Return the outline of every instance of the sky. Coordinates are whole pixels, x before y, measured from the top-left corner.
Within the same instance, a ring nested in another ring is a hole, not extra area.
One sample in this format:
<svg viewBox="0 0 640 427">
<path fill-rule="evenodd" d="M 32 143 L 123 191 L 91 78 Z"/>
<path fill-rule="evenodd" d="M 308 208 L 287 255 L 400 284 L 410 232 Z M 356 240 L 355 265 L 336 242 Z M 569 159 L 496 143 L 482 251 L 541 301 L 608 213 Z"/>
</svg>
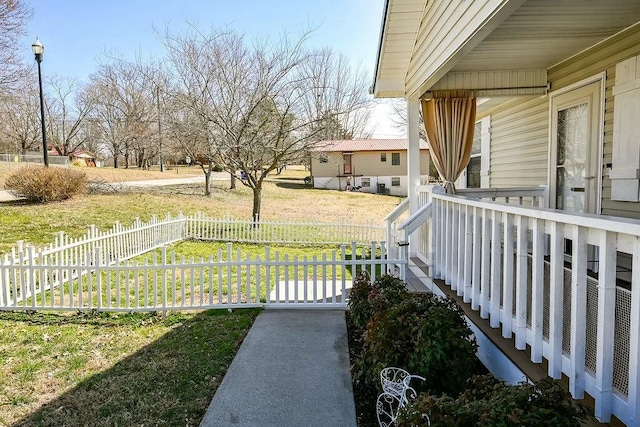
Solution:
<svg viewBox="0 0 640 427">
<path fill-rule="evenodd" d="M 85 81 L 97 68 L 97 64 L 109 54 L 131 59 L 136 55 L 161 57 L 164 50 L 157 34 L 166 27 L 177 28 L 190 21 L 202 29 L 230 27 L 250 38 L 276 38 L 285 31 L 294 36 L 309 28 L 316 28 L 308 45 L 312 47 L 329 46 L 347 55 L 353 66 L 362 66 L 372 83 L 379 40 L 384 0 L 325 0 L 315 1 L 293 0 L 26 0 L 34 10 L 33 19 L 28 23 L 23 43 L 25 60 L 33 60 L 31 45 L 38 36 L 45 47 L 42 72 Z M 382 138 L 403 137 L 402 132 L 395 128 L 390 118 L 392 111 L 387 102 L 382 102 L 374 109 L 371 122 L 373 137 Z"/>
</svg>

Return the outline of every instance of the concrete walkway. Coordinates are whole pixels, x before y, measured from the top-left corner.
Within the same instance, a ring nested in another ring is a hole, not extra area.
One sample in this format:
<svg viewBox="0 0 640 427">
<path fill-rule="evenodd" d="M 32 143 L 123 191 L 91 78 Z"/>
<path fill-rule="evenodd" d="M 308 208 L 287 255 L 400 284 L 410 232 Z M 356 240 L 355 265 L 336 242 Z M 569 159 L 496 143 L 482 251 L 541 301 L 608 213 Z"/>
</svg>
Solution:
<svg viewBox="0 0 640 427">
<path fill-rule="evenodd" d="M 294 427 L 357 426 L 349 365 L 348 343 L 344 311 L 334 310 L 265 310 L 257 318 L 245 339 L 208 408 L 200 427 L 244 426 L 249 427 Z"/>
</svg>

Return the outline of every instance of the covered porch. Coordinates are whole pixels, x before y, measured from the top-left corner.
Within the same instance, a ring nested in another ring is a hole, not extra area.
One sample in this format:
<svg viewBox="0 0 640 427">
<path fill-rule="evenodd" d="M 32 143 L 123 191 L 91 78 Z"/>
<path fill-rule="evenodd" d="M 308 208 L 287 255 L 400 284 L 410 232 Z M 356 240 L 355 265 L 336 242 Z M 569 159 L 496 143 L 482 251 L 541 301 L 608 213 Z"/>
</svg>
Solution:
<svg viewBox="0 0 640 427">
<path fill-rule="evenodd" d="M 408 279 L 420 280 L 435 291 L 454 294 L 475 313 L 472 320 L 480 328 L 490 328 L 512 342 L 514 348 L 553 378 L 565 378 L 574 399 L 593 398 L 595 417 L 604 423 L 616 419 L 627 425 L 636 425 L 640 417 L 640 264 L 640 73 L 640 3 L 622 0 L 605 1 L 485 0 L 462 2 L 414 0 L 386 0 L 373 93 L 377 98 L 398 97 L 406 99 L 407 115 L 409 197 L 387 216 L 387 243 L 410 258 Z M 424 104 L 444 98 L 457 98 L 475 104 L 475 111 L 460 122 L 475 122 L 476 154 L 464 139 L 462 127 L 451 129 L 452 116 L 431 114 Z M 424 121 L 432 155 L 441 154 L 441 181 L 435 185 L 421 185 L 416 158 Z M 476 155 L 480 179 L 468 180 L 469 157 Z"/>
</svg>

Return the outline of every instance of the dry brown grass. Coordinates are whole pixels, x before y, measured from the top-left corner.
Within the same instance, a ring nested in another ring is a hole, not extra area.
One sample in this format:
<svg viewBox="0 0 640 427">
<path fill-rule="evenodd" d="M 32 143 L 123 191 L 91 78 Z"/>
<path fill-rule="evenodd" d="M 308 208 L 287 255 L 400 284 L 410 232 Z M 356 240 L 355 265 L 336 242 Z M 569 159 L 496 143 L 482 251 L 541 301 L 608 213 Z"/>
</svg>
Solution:
<svg viewBox="0 0 640 427">
<path fill-rule="evenodd" d="M 200 169 L 196 167 L 174 167 L 164 172 L 160 172 L 156 169 L 152 170 L 144 170 L 137 168 L 121 168 L 115 169 L 111 167 L 98 168 L 71 166 L 68 169 L 84 172 L 87 176 L 89 180 L 94 179 L 98 179 L 110 182 L 137 181 L 142 180 L 150 180 L 180 178 L 190 176 L 196 176 L 201 175 Z M 29 163 L 0 162 L 0 189 L 4 189 L 4 183 L 7 175 L 29 164 Z M 51 167 L 63 167 L 53 165 Z"/>
<path fill-rule="evenodd" d="M 57 232 L 62 231 L 76 237 L 85 233 L 89 225 L 94 224 L 100 229 L 104 230 L 112 227 L 116 220 L 126 225 L 138 217 L 146 221 L 154 214 L 162 217 L 168 213 L 176 215 L 180 212 L 187 214 L 201 212 L 214 217 L 229 215 L 246 219 L 251 218 L 252 204 L 252 191 L 240 184 L 236 190 L 230 190 L 228 181 L 214 181 L 211 198 L 203 196 L 203 185 L 136 189 L 127 193 L 81 196 L 61 202 L 44 205 L 37 205 L 22 203 L 0 203 L 0 228 L 3 232 L 0 236 L 0 253 L 7 251 L 18 240 L 24 240 L 37 246 L 51 242 Z M 286 171 L 282 176 L 271 179 L 263 186 L 262 219 L 290 219 L 321 222 L 345 221 L 362 224 L 374 223 L 382 226 L 383 218 L 402 200 L 397 197 L 354 192 L 343 192 L 305 188 L 302 182 L 305 173 L 301 171 Z"/>
</svg>

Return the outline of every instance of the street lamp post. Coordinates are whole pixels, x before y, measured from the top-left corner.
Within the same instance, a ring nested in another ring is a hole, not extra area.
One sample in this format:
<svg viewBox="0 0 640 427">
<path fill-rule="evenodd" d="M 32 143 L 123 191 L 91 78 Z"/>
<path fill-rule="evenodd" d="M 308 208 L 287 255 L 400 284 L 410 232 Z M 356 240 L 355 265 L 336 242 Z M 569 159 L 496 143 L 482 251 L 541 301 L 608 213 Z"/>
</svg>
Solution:
<svg viewBox="0 0 640 427">
<path fill-rule="evenodd" d="M 32 45 L 32 50 L 35 56 L 35 59 L 38 65 L 39 88 L 40 104 L 41 120 L 42 136 L 43 154 L 44 164 L 47 168 L 49 166 L 48 157 L 48 153 L 46 139 L 45 117 L 44 110 L 43 91 L 42 87 L 41 66 L 42 59 L 44 51 L 44 46 L 37 37 L 36 40 Z"/>
</svg>

